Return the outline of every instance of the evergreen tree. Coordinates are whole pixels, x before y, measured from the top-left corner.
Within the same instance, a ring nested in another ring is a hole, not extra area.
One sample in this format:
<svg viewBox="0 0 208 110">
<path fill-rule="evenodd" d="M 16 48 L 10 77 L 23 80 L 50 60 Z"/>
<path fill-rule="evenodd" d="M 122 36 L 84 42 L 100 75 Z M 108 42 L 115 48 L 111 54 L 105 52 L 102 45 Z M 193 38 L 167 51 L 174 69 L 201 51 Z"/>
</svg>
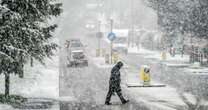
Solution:
<svg viewBox="0 0 208 110">
<path fill-rule="evenodd" d="M 0 74 L 5 74 L 5 95 L 8 96 L 9 94 L 9 88 L 10 74 L 17 74 L 23 77 L 23 68 L 24 64 L 28 62 L 30 58 L 31 59 L 35 59 L 39 61 L 44 64 L 44 58 L 49 57 L 53 55 L 53 50 L 57 48 L 57 44 L 49 42 L 52 37 L 52 33 L 57 26 L 56 24 L 50 25 L 47 23 L 49 19 L 59 16 L 61 12 L 61 3 L 56 3 L 55 0 L 1 0 L 0 3 Z"/>
</svg>

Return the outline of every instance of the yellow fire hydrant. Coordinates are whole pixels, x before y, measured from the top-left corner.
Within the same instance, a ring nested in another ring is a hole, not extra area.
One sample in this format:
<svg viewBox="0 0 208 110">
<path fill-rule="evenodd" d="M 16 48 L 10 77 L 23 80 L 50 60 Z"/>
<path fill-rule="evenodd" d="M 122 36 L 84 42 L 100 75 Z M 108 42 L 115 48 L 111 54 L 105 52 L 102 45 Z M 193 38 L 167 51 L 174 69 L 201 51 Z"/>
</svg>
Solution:
<svg viewBox="0 0 208 110">
<path fill-rule="evenodd" d="M 150 72 L 150 67 L 146 65 L 142 65 L 140 69 L 140 79 L 144 86 L 147 85 L 147 86 L 150 85 L 150 79 L 151 81 Z"/>
</svg>

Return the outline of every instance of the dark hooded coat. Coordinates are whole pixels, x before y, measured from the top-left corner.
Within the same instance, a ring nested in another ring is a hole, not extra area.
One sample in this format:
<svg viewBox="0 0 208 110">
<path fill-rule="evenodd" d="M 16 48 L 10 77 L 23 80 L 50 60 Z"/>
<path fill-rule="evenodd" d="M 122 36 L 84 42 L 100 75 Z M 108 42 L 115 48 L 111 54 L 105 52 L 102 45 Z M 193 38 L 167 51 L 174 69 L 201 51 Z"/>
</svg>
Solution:
<svg viewBox="0 0 208 110">
<path fill-rule="evenodd" d="M 120 72 L 120 68 L 121 68 L 123 64 L 117 63 L 119 64 L 117 64 L 112 68 L 111 73 L 109 84 L 110 84 L 110 89 L 111 87 L 113 91 L 120 91 L 121 89 L 120 85 L 121 81 Z"/>
</svg>

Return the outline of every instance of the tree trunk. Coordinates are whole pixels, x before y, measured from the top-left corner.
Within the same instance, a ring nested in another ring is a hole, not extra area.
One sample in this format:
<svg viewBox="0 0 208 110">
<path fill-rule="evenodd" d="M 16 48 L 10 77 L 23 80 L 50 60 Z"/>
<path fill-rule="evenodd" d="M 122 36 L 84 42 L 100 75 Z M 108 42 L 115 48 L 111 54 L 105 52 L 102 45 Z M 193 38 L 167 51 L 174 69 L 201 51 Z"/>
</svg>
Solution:
<svg viewBox="0 0 208 110">
<path fill-rule="evenodd" d="M 182 47 L 181 54 L 182 59 L 183 58 L 185 49 L 184 44 Z"/>
<path fill-rule="evenodd" d="M 10 89 L 9 91 L 10 87 L 10 75 L 7 73 L 5 73 L 5 96 L 8 97 L 9 95 L 9 93 Z"/>
<path fill-rule="evenodd" d="M 21 62 L 21 72 L 19 74 L 19 78 L 24 78 L 24 66 Z"/>
<path fill-rule="evenodd" d="M 30 66 L 33 67 L 33 58 L 31 56 L 30 60 L 31 58 L 30 62 Z"/>
</svg>

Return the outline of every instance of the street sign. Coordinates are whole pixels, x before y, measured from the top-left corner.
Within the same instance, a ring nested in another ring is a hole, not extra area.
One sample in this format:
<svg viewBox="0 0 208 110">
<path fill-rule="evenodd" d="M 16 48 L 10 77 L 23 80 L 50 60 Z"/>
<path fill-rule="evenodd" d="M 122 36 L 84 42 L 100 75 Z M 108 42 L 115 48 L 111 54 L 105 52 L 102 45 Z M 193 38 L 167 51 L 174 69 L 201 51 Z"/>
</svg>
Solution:
<svg viewBox="0 0 208 110">
<path fill-rule="evenodd" d="M 115 40 L 116 36 L 115 33 L 112 32 L 108 34 L 107 38 L 111 41 Z"/>
</svg>

